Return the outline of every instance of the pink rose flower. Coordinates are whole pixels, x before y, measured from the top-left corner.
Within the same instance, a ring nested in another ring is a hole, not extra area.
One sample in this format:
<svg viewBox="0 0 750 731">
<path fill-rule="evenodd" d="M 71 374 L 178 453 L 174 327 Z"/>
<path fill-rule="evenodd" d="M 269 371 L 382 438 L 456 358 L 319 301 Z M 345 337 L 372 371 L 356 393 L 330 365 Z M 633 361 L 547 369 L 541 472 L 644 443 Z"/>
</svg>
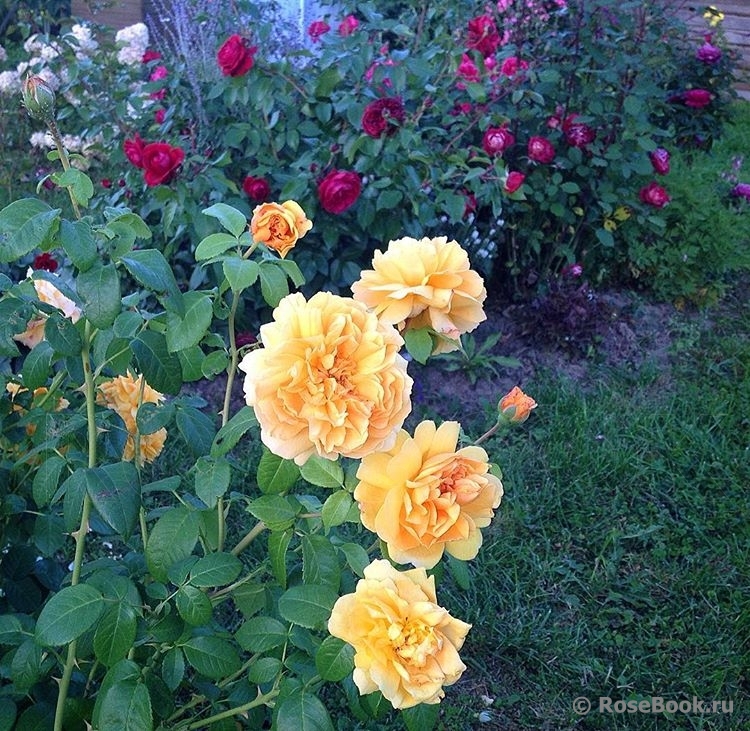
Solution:
<svg viewBox="0 0 750 731">
<path fill-rule="evenodd" d="M 496 26 L 492 18 L 487 15 L 481 15 L 470 20 L 468 24 L 468 31 L 467 48 L 478 51 L 486 58 L 494 54 L 502 42 Z"/>
<path fill-rule="evenodd" d="M 658 208 L 662 208 L 668 204 L 671 199 L 666 190 L 655 182 L 651 182 L 639 191 L 639 199 L 644 203 Z"/>
<path fill-rule="evenodd" d="M 142 155 L 143 150 L 146 144 L 136 132 L 133 138 L 124 140 L 123 145 L 123 151 L 130 163 L 139 168 L 143 168 Z"/>
<path fill-rule="evenodd" d="M 704 89 L 689 89 L 682 93 L 681 98 L 682 102 L 687 106 L 693 108 L 702 108 L 710 104 L 713 98 L 713 94 L 709 91 Z"/>
<path fill-rule="evenodd" d="M 483 137 L 482 146 L 485 152 L 491 156 L 498 156 L 503 154 L 505 150 L 515 144 L 515 136 L 508 130 L 506 126 L 501 127 L 491 127 L 486 130 Z"/>
<path fill-rule="evenodd" d="M 653 168 L 656 173 L 660 175 L 665 175 L 669 173 L 670 169 L 670 156 L 668 151 L 663 148 L 658 148 L 648 154 Z"/>
<path fill-rule="evenodd" d="M 708 42 L 706 42 L 696 50 L 696 58 L 704 63 L 711 64 L 718 62 L 722 55 L 722 50 Z"/>
<path fill-rule="evenodd" d="M 526 61 L 522 60 L 515 56 L 512 56 L 505 59 L 502 63 L 500 69 L 501 74 L 510 77 L 515 76 L 520 71 L 526 70 L 530 67 Z"/>
<path fill-rule="evenodd" d="M 575 121 L 578 115 L 573 114 L 566 117 L 562 124 L 562 130 L 569 145 L 580 148 L 583 148 L 595 140 L 595 132 L 589 125 Z"/>
<path fill-rule="evenodd" d="M 504 191 L 511 194 L 517 191 L 521 186 L 525 180 L 525 176 L 523 173 L 516 171 L 510 171 L 508 174 L 504 187 Z"/>
<path fill-rule="evenodd" d="M 253 200 L 257 202 L 263 202 L 270 196 L 270 184 L 263 178 L 247 175 L 242 184 L 243 191 Z"/>
<path fill-rule="evenodd" d="M 745 200 L 750 202 L 750 184 L 746 183 L 739 183 L 735 185 L 731 192 L 733 196 L 738 197 L 744 198 Z"/>
<path fill-rule="evenodd" d="M 478 68 L 469 55 L 464 53 L 462 56 L 462 60 L 457 69 L 457 75 L 467 82 L 472 83 L 478 83 L 480 80 L 480 73 Z"/>
<path fill-rule="evenodd" d="M 359 22 L 355 16 L 350 14 L 345 17 L 338 26 L 338 32 L 341 36 L 346 37 L 352 34 L 359 26 Z"/>
<path fill-rule="evenodd" d="M 527 148 L 528 156 L 532 161 L 544 164 L 550 164 L 555 158 L 555 150 L 551 142 L 546 138 L 538 136 L 534 136 L 529 139 Z"/>
<path fill-rule="evenodd" d="M 180 148 L 171 146 L 167 143 L 158 142 L 145 145 L 142 151 L 142 166 L 144 170 L 144 180 L 148 186 L 156 186 L 170 181 L 183 161 L 186 153 Z"/>
<path fill-rule="evenodd" d="M 330 25 L 326 22 L 322 20 L 316 20 L 310 24 L 307 31 L 309 36 L 313 42 L 318 42 L 322 36 L 330 31 Z"/>
</svg>

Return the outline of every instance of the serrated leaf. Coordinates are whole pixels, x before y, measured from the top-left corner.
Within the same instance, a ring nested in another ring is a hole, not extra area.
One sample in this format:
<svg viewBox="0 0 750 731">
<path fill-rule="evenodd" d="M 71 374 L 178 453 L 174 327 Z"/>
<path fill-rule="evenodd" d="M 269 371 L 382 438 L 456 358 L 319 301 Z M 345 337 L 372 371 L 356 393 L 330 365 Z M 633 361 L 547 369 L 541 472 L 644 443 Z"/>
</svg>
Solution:
<svg viewBox="0 0 750 731">
<path fill-rule="evenodd" d="M 221 232 L 210 234 L 201 241 L 196 248 L 195 255 L 196 262 L 209 260 L 222 254 L 229 249 L 238 245 L 239 242 L 237 238 L 226 233 Z"/>
<path fill-rule="evenodd" d="M 272 307 L 276 307 L 283 298 L 289 294 L 289 289 L 286 275 L 282 269 L 273 261 L 263 261 L 260 266 L 261 292 L 264 300 Z"/>
<path fill-rule="evenodd" d="M 84 314 L 94 327 L 101 329 L 105 329 L 111 326 L 121 311 L 122 307 L 120 281 L 116 268 L 113 264 L 104 265 L 97 263 L 87 270 L 79 274 L 76 282 L 78 294 L 82 301 Z"/>
<path fill-rule="evenodd" d="M 85 584 L 76 584 L 62 589 L 50 598 L 42 610 L 36 625 L 35 636 L 37 642 L 43 646 L 54 646 L 65 645 L 83 634 L 97 621 L 104 607 L 104 603 L 101 593 L 96 589 Z"/>
<path fill-rule="evenodd" d="M 260 490 L 266 494 L 278 494 L 287 491 L 293 487 L 300 475 L 299 467 L 291 460 L 285 459 L 276 455 L 264 447 L 258 466 L 256 479 Z"/>
<path fill-rule="evenodd" d="M 74 265 L 81 271 L 86 271 L 97 261 L 98 255 L 96 242 L 90 224 L 84 221 L 70 221 L 63 219 L 60 225 L 59 238 L 61 246 Z"/>
<path fill-rule="evenodd" d="M 27 255 L 35 248 L 46 250 L 58 227 L 61 209 L 50 209 L 45 204 L 42 210 L 32 205 L 28 205 L 24 199 L 12 203 L 0 212 L 0 263 L 9 263 Z M 20 226 L 15 229 L 15 224 L 23 219 L 23 214 L 29 213 L 34 210 L 38 211 L 25 219 Z M 12 209 L 17 204 L 18 208 Z"/>
<path fill-rule="evenodd" d="M 254 653 L 261 653 L 286 644 L 289 629 L 277 619 L 266 616 L 256 616 L 245 621 L 235 634 L 235 639 L 244 650 Z"/>
<path fill-rule="evenodd" d="M 433 342 L 428 328 L 420 328 L 418 329 L 408 329 L 404 334 L 405 345 L 408 352 L 416 361 L 422 364 L 426 363 L 433 350 Z"/>
<path fill-rule="evenodd" d="M 361 578 L 364 576 L 364 570 L 371 562 L 370 558 L 366 550 L 358 544 L 354 543 L 345 543 L 337 547 L 344 553 L 347 563 L 355 574 Z"/>
<path fill-rule="evenodd" d="M 141 372 L 150 386 L 160 392 L 175 395 L 179 392 L 182 385 L 180 361 L 176 355 L 169 352 L 163 335 L 152 330 L 144 330 L 132 343 L 132 349 Z"/>
<path fill-rule="evenodd" d="M 244 406 L 221 428 L 214 439 L 211 449 L 211 456 L 215 457 L 222 456 L 229 452 L 239 441 L 246 432 L 252 428 L 258 425 L 253 409 L 248 406 Z"/>
<path fill-rule="evenodd" d="M 313 584 L 319 586 L 326 586 L 337 592 L 339 587 L 341 571 L 336 550 L 328 538 L 316 534 L 303 536 L 302 540 L 303 560 L 303 580 L 305 584 Z"/>
<path fill-rule="evenodd" d="M 229 487 L 231 476 L 231 467 L 226 458 L 200 457 L 195 466 L 195 493 L 204 503 L 209 508 L 215 508 L 218 499 L 224 495 Z"/>
<path fill-rule="evenodd" d="M 145 551 L 146 562 L 149 570 L 156 580 L 166 582 L 168 578 L 168 571 L 173 564 L 188 557 L 191 553 L 198 539 L 200 524 L 200 517 L 198 513 L 181 506 L 171 509 L 159 518 L 148 538 Z"/>
<path fill-rule="evenodd" d="M 300 690 L 285 698 L 278 704 L 275 727 L 276 731 L 334 731 L 333 725 L 326 709 L 322 702 L 314 695 L 304 690 Z"/>
<path fill-rule="evenodd" d="M 269 657 L 260 657 L 252 664 L 248 670 L 248 679 L 251 683 L 260 684 L 270 683 L 275 680 L 283 669 L 283 665 L 280 659 Z"/>
<path fill-rule="evenodd" d="M 248 224 L 246 217 L 242 212 L 233 207 L 223 203 L 217 203 L 201 211 L 206 215 L 217 219 L 222 226 L 234 236 L 238 238 L 246 228 Z"/>
<path fill-rule="evenodd" d="M 293 531 L 290 527 L 286 529 L 273 531 L 269 536 L 268 547 L 269 559 L 273 573 L 280 586 L 285 589 L 287 585 L 287 573 L 286 558 L 288 547 L 293 536 Z"/>
<path fill-rule="evenodd" d="M 239 670 L 241 663 L 239 655 L 234 646 L 227 641 L 214 636 L 199 636 L 190 639 L 183 645 L 182 649 L 189 664 L 199 673 L 212 680 L 219 680 L 223 679 Z"/>
<path fill-rule="evenodd" d="M 337 637 L 329 636 L 324 639 L 316 653 L 315 660 L 316 668 L 322 679 L 331 682 L 337 682 L 348 676 L 354 670 L 354 650 L 352 646 Z"/>
<path fill-rule="evenodd" d="M 278 607 L 280 614 L 285 620 L 309 629 L 322 629 L 330 616 L 332 608 L 337 598 L 337 592 L 327 586 L 305 585 L 292 586 L 279 598 Z"/>
<path fill-rule="evenodd" d="M 343 486 L 344 482 L 344 473 L 343 469 L 339 463 L 313 454 L 300 468 L 300 473 L 303 479 L 313 485 L 322 487 L 333 488 Z"/>
<path fill-rule="evenodd" d="M 162 660 L 162 678 L 169 689 L 174 692 L 179 686 L 184 676 L 185 668 L 184 656 L 182 652 L 179 648 L 173 647 L 166 652 Z"/>
<path fill-rule="evenodd" d="M 84 473 L 87 491 L 97 512 L 119 535 L 127 539 L 131 534 L 137 522 L 141 502 L 139 474 L 132 462 L 119 462 L 98 468 L 88 469 Z"/>
<path fill-rule="evenodd" d="M 91 179 L 83 172 L 76 168 L 70 167 L 61 173 L 56 173 L 52 177 L 56 184 L 69 190 L 72 196 L 79 205 L 86 206 L 94 193 L 94 188 Z"/>
<path fill-rule="evenodd" d="M 198 588 L 190 585 L 185 585 L 180 588 L 175 598 L 176 606 L 181 617 L 189 624 L 193 626 L 198 626 L 208 624 L 212 615 L 212 605 L 208 596 Z"/>
<path fill-rule="evenodd" d="M 253 285 L 256 281 L 259 275 L 260 269 L 257 262 L 236 257 L 226 257 L 223 262 L 223 272 L 233 292 L 238 293 Z"/>
<path fill-rule="evenodd" d="M 99 704 L 98 723 L 95 728 L 110 731 L 153 731 L 153 716 L 150 697 L 148 690 L 144 683 L 129 680 L 113 684 L 103 693 Z"/>
<path fill-rule="evenodd" d="M 136 637 L 137 625 L 137 617 L 134 608 L 128 602 L 118 602 L 106 610 L 97 624 L 93 642 L 94 650 L 97 659 L 103 664 L 108 667 L 125 658 L 132 647 Z"/>
<path fill-rule="evenodd" d="M 44 340 L 35 346 L 27 355 L 23 362 L 22 370 L 23 382 L 26 388 L 32 391 L 46 383 L 50 375 L 51 366 L 54 355 L 51 345 Z"/>
<path fill-rule="evenodd" d="M 156 294 L 164 297 L 164 304 L 167 309 L 181 317 L 185 315 L 185 304 L 171 268 L 161 252 L 155 249 L 130 250 L 127 255 L 121 257 L 120 261 L 140 284 L 155 292 Z"/>
<path fill-rule="evenodd" d="M 174 409 L 172 403 L 155 403 L 147 402 L 141 404 L 136 415 L 136 425 L 140 434 L 145 435 L 152 434 L 156 432 L 167 425 L 174 415 Z"/>
<path fill-rule="evenodd" d="M 247 509 L 253 516 L 262 521 L 272 530 L 283 530 L 291 525 L 294 521 L 301 507 L 296 501 L 292 502 L 285 497 L 274 495 L 264 495 L 254 500 L 248 505 Z"/>
<path fill-rule="evenodd" d="M 167 311 L 167 320 L 166 339 L 168 350 L 174 352 L 184 350 L 198 344 L 210 327 L 213 316 L 213 307 L 211 297 L 205 293 L 194 291 L 184 293 L 183 298 L 185 310 L 183 317 L 171 311 Z"/>
<path fill-rule="evenodd" d="M 213 419 L 194 407 L 183 406 L 178 409 L 175 420 L 178 430 L 194 456 L 207 454 L 210 450 L 216 431 Z"/>
<path fill-rule="evenodd" d="M 71 320 L 61 314 L 54 313 L 48 317 L 44 327 L 46 340 L 56 353 L 66 357 L 75 356 L 80 355 L 82 348 L 82 340 L 78 330 Z"/>
<path fill-rule="evenodd" d="M 220 587 L 231 583 L 237 578 L 242 570 L 242 562 L 234 555 L 224 552 L 216 552 L 207 555 L 199 559 L 191 569 L 189 583 L 197 587 Z"/>
</svg>

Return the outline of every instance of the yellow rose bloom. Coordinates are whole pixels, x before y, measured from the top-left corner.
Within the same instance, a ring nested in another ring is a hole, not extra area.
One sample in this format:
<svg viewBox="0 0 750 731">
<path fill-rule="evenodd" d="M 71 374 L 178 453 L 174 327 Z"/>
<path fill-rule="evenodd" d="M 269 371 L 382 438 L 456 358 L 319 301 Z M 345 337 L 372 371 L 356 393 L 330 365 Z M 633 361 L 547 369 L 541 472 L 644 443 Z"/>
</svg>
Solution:
<svg viewBox="0 0 750 731">
<path fill-rule="evenodd" d="M 124 376 L 118 376 L 98 386 L 97 402 L 116 412 L 122 419 L 128 432 L 122 459 L 131 462 L 135 456 L 135 436 L 137 432 L 136 416 L 140 403 L 160 403 L 165 397 L 146 383 L 143 383 L 143 393 L 141 401 L 141 387 L 143 376 L 135 377 L 129 373 Z M 140 454 L 139 465 L 141 466 L 146 462 L 152 462 L 162 451 L 167 435 L 167 430 L 162 428 L 153 433 L 140 435 Z"/>
<path fill-rule="evenodd" d="M 312 227 L 312 222 L 307 219 L 304 210 L 294 201 L 290 200 L 282 203 L 263 203 L 254 209 L 250 225 L 250 230 L 254 241 L 263 243 L 270 248 L 278 252 L 282 259 L 295 246 L 297 241 L 305 235 Z"/>
<path fill-rule="evenodd" d="M 390 242 L 385 253 L 379 250 L 375 252 L 371 270 L 363 270 L 360 279 L 352 285 L 354 299 L 361 301 L 383 321 L 397 326 L 399 330 L 427 327 L 432 328 L 440 337 L 434 352 L 447 352 L 458 349 L 461 334 L 474 330 L 486 317 L 482 306 L 487 294 L 481 276 L 471 269 L 467 253 L 456 241 L 448 241 L 446 237 L 415 239 L 406 237 Z"/>
<path fill-rule="evenodd" d="M 489 472 L 488 458 L 484 449 L 473 445 L 456 450 L 460 426 L 457 422 L 446 422 L 437 427 L 429 420 L 417 425 L 413 438 L 402 430 L 391 450 L 364 456 L 357 472 L 358 482 L 353 497 L 358 501 L 363 525 L 375 533 L 387 544 L 390 557 L 397 563 L 410 563 L 418 567 L 432 568 L 439 562 L 445 551 L 462 561 L 476 557 L 482 542 L 481 529 L 489 525 L 504 493 L 501 481 Z"/>
<path fill-rule="evenodd" d="M 458 654 L 471 625 L 455 618 L 437 604 L 434 577 L 428 577 L 423 567 L 399 573 L 387 560 L 375 560 L 364 571 L 364 578 L 359 580 L 354 593 L 345 595 L 337 600 L 328 623 L 328 632 L 353 646 L 355 650 L 353 679 L 362 695 L 379 690 L 395 709 L 408 708 L 422 703 L 437 704 L 444 696 L 443 687 L 455 683 L 466 668 Z"/>
<path fill-rule="evenodd" d="M 28 389 L 16 383 L 6 383 L 6 391 L 10 394 L 13 411 L 22 415 L 26 413 L 26 409 L 21 405 L 15 402 L 16 397 L 20 394 L 28 392 Z M 46 401 L 45 397 L 48 393 L 47 387 L 37 387 L 32 394 L 32 406 L 36 406 L 40 405 Z M 61 411 L 67 408 L 71 404 L 65 397 L 58 397 L 54 405 L 52 410 L 57 411 Z M 26 432 L 28 436 L 33 436 L 36 431 L 36 424 L 31 423 L 26 425 Z"/>
<path fill-rule="evenodd" d="M 261 428 L 261 439 L 274 454 L 303 464 L 313 453 L 332 460 L 340 456 L 359 458 L 373 451 L 390 447 L 410 410 L 411 379 L 406 372 L 406 361 L 398 353 L 404 341 L 394 328 L 380 321 L 359 302 L 325 292 L 318 292 L 308 302 L 300 292 L 285 296 L 274 311 L 273 321 L 260 327 L 260 338 L 264 347 L 246 354 L 239 367 L 245 374 L 244 391 L 247 404 L 253 407 Z"/>
<path fill-rule="evenodd" d="M 77 322 L 81 315 L 81 310 L 72 300 L 64 295 L 50 282 L 45 279 L 35 279 L 34 285 L 39 301 L 55 307 L 62 311 L 65 316 L 71 319 L 73 323 Z M 40 313 L 40 316 L 30 320 L 24 333 L 13 335 L 14 339 L 29 348 L 33 348 L 45 339 L 44 332 L 47 316 Z M 31 277 L 34 270 L 30 269 L 27 272 L 27 277 Z"/>
</svg>

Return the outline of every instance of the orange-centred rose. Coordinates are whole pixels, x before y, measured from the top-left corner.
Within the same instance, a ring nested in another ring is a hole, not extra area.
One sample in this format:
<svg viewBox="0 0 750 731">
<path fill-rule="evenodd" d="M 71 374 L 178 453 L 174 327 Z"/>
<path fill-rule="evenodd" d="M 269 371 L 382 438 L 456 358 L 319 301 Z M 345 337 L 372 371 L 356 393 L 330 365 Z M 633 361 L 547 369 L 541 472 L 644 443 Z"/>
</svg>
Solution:
<svg viewBox="0 0 750 731">
<path fill-rule="evenodd" d="M 529 417 L 530 413 L 537 405 L 534 399 L 528 396 L 517 386 L 516 386 L 501 399 L 499 406 L 499 411 L 502 418 L 509 422 L 518 423 L 524 422 Z"/>
<path fill-rule="evenodd" d="M 467 252 L 455 241 L 449 241 L 444 237 L 415 239 L 407 237 L 390 242 L 385 253 L 379 250 L 375 252 L 371 270 L 363 270 L 360 279 L 352 285 L 354 299 L 362 302 L 386 323 L 395 325 L 401 330 L 412 328 L 432 328 L 438 335 L 434 353 L 447 352 L 458 349 L 461 334 L 474 330 L 486 317 L 483 308 L 486 292 L 481 276 L 471 269 Z"/>
<path fill-rule="evenodd" d="M 312 222 L 308 220 L 302 208 L 295 201 L 289 200 L 280 204 L 274 202 L 261 204 L 255 207 L 250 224 L 250 230 L 255 242 L 259 242 L 276 251 L 283 258 L 312 227 Z"/>
<path fill-rule="evenodd" d="M 432 421 L 424 421 L 417 426 L 413 437 L 402 430 L 391 450 L 364 456 L 357 472 L 358 482 L 353 497 L 358 501 L 363 525 L 375 533 L 387 544 L 390 557 L 397 563 L 407 563 L 426 568 L 434 568 L 446 551 L 457 559 L 468 560 L 476 556 L 482 541 L 481 529 L 489 525 L 504 493 L 501 481 L 489 472 L 488 456 L 484 449 L 476 446 L 457 448 L 460 427 L 458 422 L 446 422 L 437 427 Z"/>
<path fill-rule="evenodd" d="M 458 653 L 471 626 L 451 616 L 448 611 L 437 604 L 434 577 L 428 577 L 424 568 L 398 572 L 387 560 L 375 560 L 364 571 L 364 578 L 358 582 L 354 593 L 342 596 L 335 603 L 328 624 L 329 632 L 353 646 L 355 651 L 353 679 L 362 695 L 379 690 L 395 709 L 408 708 L 422 703 L 437 704 L 444 696 L 443 687 L 455 683 L 466 668 Z"/>
<path fill-rule="evenodd" d="M 99 385 L 97 397 L 97 402 L 116 412 L 122 418 L 128 433 L 122 459 L 131 462 L 135 456 L 135 437 L 138 432 L 136 417 L 140 405 L 144 403 L 160 404 L 165 398 L 143 380 L 142 374 L 136 377 L 129 373 L 124 376 L 118 376 Z M 140 466 L 147 462 L 152 462 L 162 451 L 167 435 L 166 428 L 161 428 L 152 433 L 139 435 Z"/>
<path fill-rule="evenodd" d="M 406 372 L 406 360 L 398 353 L 404 341 L 394 328 L 382 322 L 361 303 L 326 292 L 318 292 L 308 302 L 300 292 L 285 296 L 274 311 L 273 321 L 261 326 L 260 335 L 263 347 L 246 354 L 239 367 L 245 373 L 244 390 L 247 404 L 253 407 L 261 428 L 261 439 L 274 454 L 303 464 L 313 453 L 332 460 L 340 456 L 359 458 L 373 451 L 390 447 L 410 410 L 411 379 Z"/>
</svg>

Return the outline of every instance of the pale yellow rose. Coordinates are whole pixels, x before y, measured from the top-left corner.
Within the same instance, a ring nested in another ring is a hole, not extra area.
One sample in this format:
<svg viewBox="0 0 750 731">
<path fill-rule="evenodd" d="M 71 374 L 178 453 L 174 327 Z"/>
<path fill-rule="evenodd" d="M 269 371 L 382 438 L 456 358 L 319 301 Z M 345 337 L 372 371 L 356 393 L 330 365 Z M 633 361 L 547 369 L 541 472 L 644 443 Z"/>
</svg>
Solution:
<svg viewBox="0 0 750 731">
<path fill-rule="evenodd" d="M 488 456 L 482 448 L 473 445 L 456 450 L 460 426 L 457 422 L 445 422 L 437 428 L 432 421 L 424 421 L 417 426 L 413 438 L 402 430 L 391 450 L 364 456 L 357 472 L 358 482 L 353 497 L 358 501 L 363 525 L 375 533 L 387 544 L 390 557 L 396 562 L 431 568 L 437 564 L 445 551 L 462 561 L 476 557 L 482 542 L 481 528 L 488 527 L 504 493 L 501 480 L 489 473 Z"/>
<path fill-rule="evenodd" d="M 65 316 L 71 319 L 73 323 L 77 322 L 81 315 L 81 310 L 72 300 L 64 295 L 50 282 L 45 279 L 34 279 L 34 285 L 39 301 L 55 307 L 62 311 Z M 14 335 L 14 339 L 29 348 L 33 348 L 45 339 L 44 331 L 47 315 L 41 315 L 28 322 L 26 330 L 22 333 Z M 29 269 L 26 277 L 31 277 L 33 270 Z"/>
<path fill-rule="evenodd" d="M 312 227 L 312 222 L 308 220 L 304 211 L 295 201 L 290 200 L 282 203 L 264 203 L 257 206 L 254 210 L 250 225 L 250 230 L 254 241 L 263 243 L 270 248 L 278 252 L 282 259 L 295 246 L 297 241 L 305 235 Z"/>
<path fill-rule="evenodd" d="M 29 390 L 17 383 L 6 383 L 6 391 L 10 394 L 13 411 L 20 414 L 26 413 L 26 409 L 20 404 L 16 402 L 16 397 L 23 393 L 27 393 Z M 32 406 L 38 406 L 46 404 L 48 391 L 47 387 L 37 387 L 32 394 Z M 51 410 L 58 411 L 66 409 L 70 404 L 66 398 L 58 396 Z M 32 436 L 35 434 L 37 426 L 33 423 L 26 424 L 26 431 L 27 435 Z"/>
<path fill-rule="evenodd" d="M 141 403 L 161 404 L 165 397 L 146 383 L 142 384 L 143 376 L 135 377 L 129 373 L 124 376 L 118 376 L 99 385 L 98 389 L 97 402 L 116 412 L 122 419 L 128 432 L 122 459 L 131 462 L 135 456 L 135 437 L 137 433 L 136 414 Z M 139 464 L 142 466 L 145 462 L 152 462 L 162 451 L 167 435 L 165 427 L 150 434 L 141 434 L 139 446 L 140 456 Z M 143 393 L 141 398 L 141 388 L 143 388 Z"/>
<path fill-rule="evenodd" d="M 386 323 L 396 325 L 399 330 L 428 327 L 439 334 L 434 352 L 447 352 L 458 349 L 460 336 L 475 329 L 486 317 L 482 307 L 487 295 L 481 276 L 471 269 L 467 253 L 456 241 L 448 241 L 446 237 L 415 239 L 407 237 L 390 242 L 385 253 L 379 250 L 375 252 L 371 270 L 362 270 L 360 279 L 352 285 L 354 299 L 362 302 Z"/>
<path fill-rule="evenodd" d="M 411 379 L 406 372 L 406 361 L 398 353 L 404 341 L 394 328 L 382 322 L 361 303 L 326 292 L 318 292 L 308 302 L 300 292 L 285 296 L 274 311 L 273 320 L 260 328 L 260 338 L 264 347 L 246 354 L 239 367 L 245 373 L 244 390 L 247 404 L 253 407 L 261 428 L 261 439 L 274 454 L 303 464 L 313 453 L 332 460 L 340 456 L 359 458 L 373 451 L 390 447 L 410 410 Z"/>
<path fill-rule="evenodd" d="M 358 582 L 354 593 L 345 595 L 337 600 L 328 623 L 328 632 L 353 646 L 355 651 L 353 679 L 362 695 L 379 690 L 394 708 L 408 708 L 422 703 L 437 704 L 444 696 L 443 687 L 455 683 L 466 668 L 458 654 L 471 625 L 455 618 L 437 604 L 434 577 L 428 577 L 423 567 L 399 573 L 387 560 L 375 560 L 364 571 L 364 578 Z"/>
</svg>

